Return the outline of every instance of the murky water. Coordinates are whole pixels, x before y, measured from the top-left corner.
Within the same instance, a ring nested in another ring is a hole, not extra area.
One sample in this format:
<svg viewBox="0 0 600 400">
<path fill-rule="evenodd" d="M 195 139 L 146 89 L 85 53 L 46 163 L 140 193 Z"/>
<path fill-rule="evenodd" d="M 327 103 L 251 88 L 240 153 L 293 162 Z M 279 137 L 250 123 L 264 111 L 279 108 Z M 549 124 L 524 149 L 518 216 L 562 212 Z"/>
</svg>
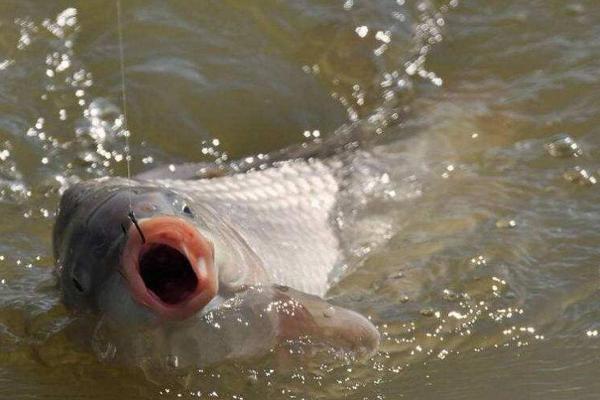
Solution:
<svg viewBox="0 0 600 400">
<path fill-rule="evenodd" d="M 597 366 L 600 359 L 600 198 L 598 193 L 600 174 L 600 5 L 595 1 L 374 1 L 233 2 L 123 1 L 128 112 L 134 172 L 169 163 L 202 160 L 224 162 L 328 135 L 344 124 L 356 121 L 373 131 L 373 141 L 354 159 L 342 206 L 343 237 L 350 272 L 329 292 L 331 298 L 373 317 L 385 339 L 376 357 L 361 364 L 292 365 L 275 370 L 272 360 L 214 367 L 184 378 L 162 371 L 150 381 L 141 371 L 101 361 L 68 333 L 71 320 L 61 305 L 52 273 L 50 234 L 59 191 L 74 180 L 110 174 L 125 174 L 115 2 L 109 1 L 4 1 L 0 3 L 0 302 L 0 398 L 60 398 L 280 398 L 591 399 L 600 397 Z"/>
</svg>

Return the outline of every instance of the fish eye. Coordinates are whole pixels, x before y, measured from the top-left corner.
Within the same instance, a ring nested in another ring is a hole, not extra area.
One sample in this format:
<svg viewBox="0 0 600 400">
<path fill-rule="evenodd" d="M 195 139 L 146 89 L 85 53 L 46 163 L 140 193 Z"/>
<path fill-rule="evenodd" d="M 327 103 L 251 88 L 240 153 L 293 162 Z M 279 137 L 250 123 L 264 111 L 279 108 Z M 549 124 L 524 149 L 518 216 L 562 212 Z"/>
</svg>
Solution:
<svg viewBox="0 0 600 400">
<path fill-rule="evenodd" d="M 72 280 L 75 287 L 78 291 L 83 293 L 84 291 L 84 290 L 81 284 L 77 279 L 73 277 Z"/>
<path fill-rule="evenodd" d="M 194 216 L 193 213 L 188 205 L 187 204 L 183 206 L 182 211 L 184 213 L 192 217 Z"/>
</svg>

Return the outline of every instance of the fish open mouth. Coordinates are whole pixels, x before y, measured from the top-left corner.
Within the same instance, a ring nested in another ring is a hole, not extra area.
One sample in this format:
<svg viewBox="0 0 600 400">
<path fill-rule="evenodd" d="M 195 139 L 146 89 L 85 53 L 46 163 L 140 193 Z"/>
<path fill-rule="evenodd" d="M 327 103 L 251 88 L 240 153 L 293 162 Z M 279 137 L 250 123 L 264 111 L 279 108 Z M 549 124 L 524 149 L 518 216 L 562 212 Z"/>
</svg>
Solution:
<svg viewBox="0 0 600 400">
<path fill-rule="evenodd" d="M 217 276 L 213 262 L 214 258 L 212 244 L 192 225 L 181 217 L 161 216 L 139 220 L 139 227 L 143 236 L 132 223 L 127 233 L 128 239 L 123 252 L 122 263 L 124 275 L 131 289 L 133 298 L 139 303 L 149 308 L 165 319 L 181 320 L 193 315 L 208 303 L 217 292 Z"/>
<path fill-rule="evenodd" d="M 159 298 L 163 302 L 169 304 L 178 304 L 184 301 L 195 292 L 198 284 L 198 279 L 187 257 L 176 249 L 165 244 L 151 244 L 140 257 L 139 262 L 139 270 L 141 277 L 147 288 Z"/>
</svg>

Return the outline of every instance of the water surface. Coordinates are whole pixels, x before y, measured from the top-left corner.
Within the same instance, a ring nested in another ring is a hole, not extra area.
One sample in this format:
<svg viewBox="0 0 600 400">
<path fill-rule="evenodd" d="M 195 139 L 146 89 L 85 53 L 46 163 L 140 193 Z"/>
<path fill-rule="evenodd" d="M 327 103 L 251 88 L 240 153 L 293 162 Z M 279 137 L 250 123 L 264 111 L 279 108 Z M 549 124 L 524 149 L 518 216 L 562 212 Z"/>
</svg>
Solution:
<svg viewBox="0 0 600 400">
<path fill-rule="evenodd" d="M 72 320 L 61 305 L 52 272 L 51 231 L 59 192 L 76 179 L 126 174 L 115 2 L 105 1 L 4 1 L 0 5 L 0 300 L 0 398 L 95 398 L 272 398 L 591 399 L 600 397 L 598 378 L 600 314 L 600 205 L 597 180 L 600 174 L 600 5 L 593 0 L 569 2 L 551 0 L 517 1 L 247 1 L 122 1 L 128 121 L 134 172 L 181 161 L 221 162 L 271 152 L 293 144 L 333 135 L 338 127 L 354 123 L 366 126 L 373 138 L 351 164 L 338 219 L 348 262 L 346 275 L 330 290 L 330 298 L 370 316 L 384 335 L 380 353 L 368 361 L 343 365 L 337 362 L 276 368 L 270 359 L 205 369 L 188 376 L 119 366 L 103 360 L 68 334 Z"/>
</svg>

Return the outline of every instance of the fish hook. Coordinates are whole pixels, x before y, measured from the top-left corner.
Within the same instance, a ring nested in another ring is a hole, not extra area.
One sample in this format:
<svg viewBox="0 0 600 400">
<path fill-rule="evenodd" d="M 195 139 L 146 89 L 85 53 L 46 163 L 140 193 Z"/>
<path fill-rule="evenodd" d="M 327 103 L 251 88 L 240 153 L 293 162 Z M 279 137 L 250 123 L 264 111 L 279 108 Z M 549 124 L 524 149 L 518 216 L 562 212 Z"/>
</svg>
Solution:
<svg viewBox="0 0 600 400">
<path fill-rule="evenodd" d="M 128 216 L 131 221 L 134 225 L 138 231 L 142 240 L 142 243 L 146 244 L 146 240 L 133 211 L 131 210 L 128 214 Z M 121 225 L 124 234 L 127 234 L 127 229 L 123 226 L 125 225 Z"/>
</svg>

